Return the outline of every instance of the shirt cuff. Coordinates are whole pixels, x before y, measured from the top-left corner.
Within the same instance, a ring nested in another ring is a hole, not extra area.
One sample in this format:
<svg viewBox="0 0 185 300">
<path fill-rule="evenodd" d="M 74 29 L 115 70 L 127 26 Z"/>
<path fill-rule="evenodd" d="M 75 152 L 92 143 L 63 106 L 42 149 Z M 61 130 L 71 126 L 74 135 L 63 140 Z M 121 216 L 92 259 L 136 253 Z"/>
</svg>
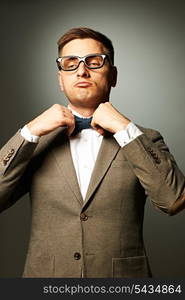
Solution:
<svg viewBox="0 0 185 300">
<path fill-rule="evenodd" d="M 33 135 L 32 135 L 30 131 L 26 125 L 21 129 L 20 133 L 22 137 L 23 137 L 28 141 L 33 143 L 37 143 L 39 142 L 39 138 L 41 137 Z"/>
<path fill-rule="evenodd" d="M 113 135 L 114 137 L 121 147 L 123 147 L 125 146 L 131 142 L 143 133 L 134 123 L 130 122 L 127 126 L 126 129 L 122 130 L 117 132 Z"/>
</svg>

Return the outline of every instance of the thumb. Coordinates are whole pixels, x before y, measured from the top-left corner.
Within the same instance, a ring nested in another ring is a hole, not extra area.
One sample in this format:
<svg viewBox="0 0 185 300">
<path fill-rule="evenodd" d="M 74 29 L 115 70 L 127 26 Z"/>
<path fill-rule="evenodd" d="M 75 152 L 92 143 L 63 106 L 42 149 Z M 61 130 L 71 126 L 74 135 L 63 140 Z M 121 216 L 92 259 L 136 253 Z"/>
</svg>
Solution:
<svg viewBox="0 0 185 300">
<path fill-rule="evenodd" d="M 105 134 L 105 130 L 101 127 L 98 125 L 93 126 L 93 128 L 100 134 L 104 136 Z"/>
</svg>

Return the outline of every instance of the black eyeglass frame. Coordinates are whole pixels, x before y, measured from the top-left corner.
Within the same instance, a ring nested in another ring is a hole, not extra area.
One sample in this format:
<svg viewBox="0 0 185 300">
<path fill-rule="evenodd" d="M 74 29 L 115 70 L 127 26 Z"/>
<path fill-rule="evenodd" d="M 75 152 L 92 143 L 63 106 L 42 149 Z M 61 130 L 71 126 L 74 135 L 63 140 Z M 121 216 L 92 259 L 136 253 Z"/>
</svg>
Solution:
<svg viewBox="0 0 185 300">
<path fill-rule="evenodd" d="M 105 61 L 106 57 L 111 65 L 112 65 L 111 60 L 108 54 L 102 53 L 96 53 L 92 54 L 89 54 L 85 56 L 81 57 L 79 56 L 71 55 L 67 56 L 59 57 L 56 59 L 57 65 L 59 70 L 62 70 L 67 72 L 70 71 L 75 71 L 79 66 L 81 62 L 84 62 L 85 66 L 89 69 L 97 69 L 102 68 L 105 63 Z M 67 70 L 62 68 L 61 64 L 60 64 L 62 60 L 63 59 L 65 58 L 78 58 L 78 65 L 73 69 Z M 101 56 L 103 58 L 103 62 L 101 66 L 95 67 L 89 67 L 86 63 L 85 59 L 92 56 Z"/>
</svg>

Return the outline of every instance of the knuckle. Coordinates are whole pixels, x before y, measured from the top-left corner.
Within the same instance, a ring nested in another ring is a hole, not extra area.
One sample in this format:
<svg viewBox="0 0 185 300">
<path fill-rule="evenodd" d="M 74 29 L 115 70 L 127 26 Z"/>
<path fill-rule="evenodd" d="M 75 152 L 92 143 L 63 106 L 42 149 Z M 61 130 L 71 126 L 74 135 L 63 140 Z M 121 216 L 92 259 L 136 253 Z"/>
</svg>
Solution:
<svg viewBox="0 0 185 300">
<path fill-rule="evenodd" d="M 55 104 L 54 103 L 52 107 L 54 108 L 58 108 L 60 105 L 56 103 Z"/>
<path fill-rule="evenodd" d="M 52 107 L 52 109 L 56 111 L 60 111 L 61 107 L 61 105 L 59 104 L 54 104 Z"/>
</svg>

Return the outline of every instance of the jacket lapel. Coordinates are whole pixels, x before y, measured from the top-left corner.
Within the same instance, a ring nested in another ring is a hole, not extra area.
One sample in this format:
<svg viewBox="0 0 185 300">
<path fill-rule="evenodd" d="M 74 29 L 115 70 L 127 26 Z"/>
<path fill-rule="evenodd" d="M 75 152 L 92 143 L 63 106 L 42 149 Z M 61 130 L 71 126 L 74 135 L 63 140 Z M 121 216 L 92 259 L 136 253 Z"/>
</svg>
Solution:
<svg viewBox="0 0 185 300">
<path fill-rule="evenodd" d="M 56 158 L 58 161 L 58 165 L 59 165 L 64 176 L 76 198 L 80 203 L 81 205 L 83 204 L 83 200 L 78 182 L 77 178 L 76 173 L 72 159 L 69 142 L 69 140 L 67 139 L 62 148 L 60 155 L 57 155 Z"/>
<path fill-rule="evenodd" d="M 98 186 L 105 175 L 109 167 L 120 148 L 119 144 L 117 142 L 112 135 L 108 135 L 103 138 L 103 139 L 98 155 L 96 161 L 91 177 L 85 200 L 83 206 L 86 206 L 88 202 Z"/>
<path fill-rule="evenodd" d="M 72 157 L 70 149 L 69 140 L 65 133 L 61 130 L 57 130 L 57 134 L 53 135 L 54 145 L 53 149 L 56 161 L 58 166 L 75 197 L 83 208 L 87 204 L 90 199 L 98 186 L 101 182 L 113 160 L 120 148 L 119 144 L 117 142 L 111 134 L 104 137 L 97 157 L 90 181 L 85 200 L 83 200 L 79 186 L 74 165 L 72 159 Z"/>
<path fill-rule="evenodd" d="M 56 161 L 60 171 L 68 184 L 75 197 L 81 205 L 82 207 L 83 203 L 83 199 L 80 190 L 75 170 L 74 165 L 72 159 L 69 142 L 69 140 L 67 136 L 63 130 L 57 130 L 55 136 L 53 134 L 53 145 L 52 149 L 54 153 Z"/>
</svg>

